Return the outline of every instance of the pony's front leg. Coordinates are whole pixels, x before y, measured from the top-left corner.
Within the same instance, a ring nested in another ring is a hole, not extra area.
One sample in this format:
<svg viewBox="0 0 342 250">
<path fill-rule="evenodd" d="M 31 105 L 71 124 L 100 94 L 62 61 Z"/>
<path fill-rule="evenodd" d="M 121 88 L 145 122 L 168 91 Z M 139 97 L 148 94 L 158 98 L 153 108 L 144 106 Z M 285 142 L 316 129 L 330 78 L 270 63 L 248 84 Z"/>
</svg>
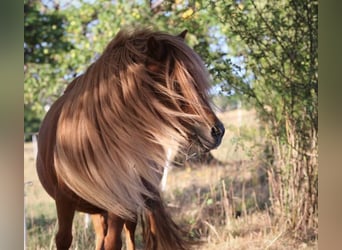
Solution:
<svg viewBox="0 0 342 250">
<path fill-rule="evenodd" d="M 130 221 L 126 220 L 124 226 L 125 231 L 126 245 L 126 249 L 129 250 L 135 250 L 135 230 L 137 225 L 137 221 Z"/>
<path fill-rule="evenodd" d="M 107 225 L 106 221 L 107 215 L 99 214 L 92 214 L 91 216 L 96 236 L 96 250 L 102 250 L 104 246 L 104 241 L 107 230 Z"/>
<path fill-rule="evenodd" d="M 111 213 L 108 213 L 107 224 L 107 233 L 104 240 L 104 249 L 107 250 L 121 250 L 122 244 L 121 234 L 125 220 L 121 218 L 118 216 Z"/>
<path fill-rule="evenodd" d="M 72 203 L 71 203 L 60 194 L 57 194 L 55 200 L 57 212 L 58 224 L 58 231 L 55 238 L 57 250 L 67 250 L 70 248 L 72 241 L 72 225 L 75 212 L 75 209 Z"/>
</svg>

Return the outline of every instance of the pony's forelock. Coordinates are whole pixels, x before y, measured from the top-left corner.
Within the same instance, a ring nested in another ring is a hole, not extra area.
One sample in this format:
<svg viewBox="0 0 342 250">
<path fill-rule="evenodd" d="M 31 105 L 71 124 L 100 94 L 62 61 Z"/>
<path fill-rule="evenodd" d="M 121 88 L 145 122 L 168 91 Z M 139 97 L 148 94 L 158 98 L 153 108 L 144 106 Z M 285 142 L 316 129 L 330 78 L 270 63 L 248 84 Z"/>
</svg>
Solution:
<svg viewBox="0 0 342 250">
<path fill-rule="evenodd" d="M 65 92 L 65 102 L 59 118 L 56 140 L 55 159 L 55 167 L 57 175 L 68 187 L 81 197 L 91 203 L 124 218 L 133 218 L 138 208 L 145 207 L 145 197 L 153 198 L 153 194 L 144 186 L 144 181 L 150 183 L 157 191 L 166 156 L 166 150 L 172 147 L 175 151 L 180 145 L 185 143 L 190 132 L 188 125 L 195 122 L 209 123 L 206 117 L 208 75 L 200 58 L 178 37 L 148 30 L 139 30 L 133 33 L 122 31 L 111 41 L 98 60 L 91 65 L 84 74 L 73 81 Z M 156 62 L 150 55 L 146 43 L 152 35 L 157 43 L 162 43 L 167 50 L 161 62 Z"/>
</svg>

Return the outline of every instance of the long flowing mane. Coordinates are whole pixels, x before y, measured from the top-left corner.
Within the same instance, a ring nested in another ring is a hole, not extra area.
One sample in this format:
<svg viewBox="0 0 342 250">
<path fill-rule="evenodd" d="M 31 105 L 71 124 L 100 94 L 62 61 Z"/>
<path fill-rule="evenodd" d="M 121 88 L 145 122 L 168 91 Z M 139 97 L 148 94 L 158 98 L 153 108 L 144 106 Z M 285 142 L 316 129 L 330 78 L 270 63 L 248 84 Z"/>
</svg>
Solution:
<svg viewBox="0 0 342 250">
<path fill-rule="evenodd" d="M 120 31 L 107 47 L 97 61 L 92 64 L 83 75 L 79 76 L 69 85 L 64 94 L 64 101 L 58 121 L 54 159 L 57 178 L 78 195 L 90 203 L 124 218 L 134 218 L 137 210 L 146 206 L 146 197 L 153 199 L 155 194 L 146 186 L 152 186 L 154 190 L 158 190 L 162 169 L 166 159 L 166 149 L 172 147 L 176 148 L 187 141 L 190 133 L 189 125 L 199 122 L 209 124 L 206 113 L 208 82 L 208 74 L 199 56 L 185 44 L 182 38 L 144 29 L 132 32 Z"/>
</svg>

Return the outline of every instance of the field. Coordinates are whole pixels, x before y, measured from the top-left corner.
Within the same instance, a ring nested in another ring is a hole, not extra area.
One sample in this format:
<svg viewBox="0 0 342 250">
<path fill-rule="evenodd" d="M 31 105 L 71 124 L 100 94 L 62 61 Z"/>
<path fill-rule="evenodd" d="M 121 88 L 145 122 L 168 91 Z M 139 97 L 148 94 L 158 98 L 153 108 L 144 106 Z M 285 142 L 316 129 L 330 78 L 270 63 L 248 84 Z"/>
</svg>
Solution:
<svg viewBox="0 0 342 250">
<path fill-rule="evenodd" d="M 217 150 L 211 151 L 217 161 L 213 163 L 201 165 L 186 163 L 181 167 L 173 167 L 168 178 L 164 197 L 170 211 L 177 222 L 189 231 L 190 235 L 203 241 L 200 250 L 255 249 L 318 249 L 317 241 L 309 242 L 300 242 L 284 232 L 284 228 L 273 220 L 269 211 L 267 179 L 263 167 L 261 147 L 263 140 L 254 111 L 239 110 L 222 113 L 218 115 L 225 124 L 226 132 L 222 145 Z M 24 143 L 25 204 L 26 226 L 26 250 L 55 249 L 54 242 L 54 235 L 57 229 L 56 214 L 53 200 L 45 193 L 40 184 L 35 170 L 34 149 L 32 143 Z M 75 216 L 73 232 L 74 239 L 71 249 L 78 249 L 83 250 L 94 249 L 94 237 L 91 223 L 86 222 L 86 215 L 79 213 Z M 136 239 L 141 250 L 141 236 L 138 228 Z"/>
</svg>

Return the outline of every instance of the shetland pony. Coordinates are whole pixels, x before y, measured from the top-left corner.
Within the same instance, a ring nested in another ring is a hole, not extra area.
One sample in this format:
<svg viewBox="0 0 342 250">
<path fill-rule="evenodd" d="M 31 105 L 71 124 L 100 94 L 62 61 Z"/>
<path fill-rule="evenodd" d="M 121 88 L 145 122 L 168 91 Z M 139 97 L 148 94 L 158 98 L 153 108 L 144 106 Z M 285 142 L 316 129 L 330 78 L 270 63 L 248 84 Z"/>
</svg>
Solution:
<svg viewBox="0 0 342 250">
<path fill-rule="evenodd" d="M 218 146 L 224 133 L 224 127 L 211 109 L 207 94 L 209 86 L 209 76 L 200 58 L 184 41 L 186 30 L 177 36 L 145 29 L 131 31 L 121 30 L 108 45 L 101 56 L 81 75 L 75 78 L 67 87 L 64 93 L 52 106 L 46 115 L 41 125 L 38 142 L 37 170 L 41 183 L 49 195 L 55 200 L 59 227 L 56 236 L 56 245 L 58 250 L 69 249 L 72 241 L 72 224 L 75 211 L 79 211 L 92 214 L 96 238 L 96 249 L 113 249 L 118 250 L 122 248 L 121 233 L 125 229 L 127 250 L 135 250 L 134 235 L 138 216 L 145 215 L 145 249 L 161 249 L 166 250 L 189 249 L 188 241 L 183 238 L 180 230 L 167 213 L 160 194 L 159 186 L 168 148 L 175 150 L 179 147 L 196 148 L 197 151 L 208 151 Z"/>
</svg>

